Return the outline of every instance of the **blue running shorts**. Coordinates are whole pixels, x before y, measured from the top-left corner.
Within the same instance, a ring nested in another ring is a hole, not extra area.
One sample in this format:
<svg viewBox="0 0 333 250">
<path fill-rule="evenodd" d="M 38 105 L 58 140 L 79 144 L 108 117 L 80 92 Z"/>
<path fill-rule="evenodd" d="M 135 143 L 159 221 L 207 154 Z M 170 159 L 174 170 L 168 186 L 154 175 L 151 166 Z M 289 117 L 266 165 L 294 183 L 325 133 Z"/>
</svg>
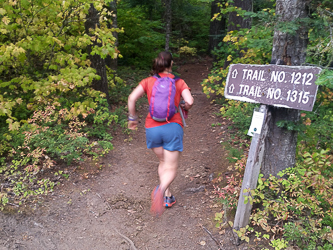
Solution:
<svg viewBox="0 0 333 250">
<path fill-rule="evenodd" d="M 170 151 L 178 151 L 182 152 L 183 150 L 183 128 L 177 123 L 169 123 L 164 125 L 156 127 L 150 128 L 146 128 L 146 138 L 147 148 L 149 149 L 158 147 L 162 147 L 167 150 Z"/>
</svg>

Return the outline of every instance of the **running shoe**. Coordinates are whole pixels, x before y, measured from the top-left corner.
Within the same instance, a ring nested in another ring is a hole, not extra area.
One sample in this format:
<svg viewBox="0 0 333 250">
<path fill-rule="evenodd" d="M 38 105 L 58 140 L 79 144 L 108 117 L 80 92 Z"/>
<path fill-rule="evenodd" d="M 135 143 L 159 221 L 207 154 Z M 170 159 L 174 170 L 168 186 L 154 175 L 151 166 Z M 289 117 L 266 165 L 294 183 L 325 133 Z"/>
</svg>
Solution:
<svg viewBox="0 0 333 250">
<path fill-rule="evenodd" d="M 172 194 L 170 197 L 164 196 L 164 206 L 167 207 L 172 207 L 172 204 L 173 206 L 176 202 L 176 200 L 174 196 Z"/>
<path fill-rule="evenodd" d="M 165 208 L 163 205 L 163 193 L 160 187 L 158 186 L 156 186 L 153 191 L 151 195 L 152 201 L 151 209 L 151 213 L 157 217 L 162 215 L 165 209 Z"/>
</svg>

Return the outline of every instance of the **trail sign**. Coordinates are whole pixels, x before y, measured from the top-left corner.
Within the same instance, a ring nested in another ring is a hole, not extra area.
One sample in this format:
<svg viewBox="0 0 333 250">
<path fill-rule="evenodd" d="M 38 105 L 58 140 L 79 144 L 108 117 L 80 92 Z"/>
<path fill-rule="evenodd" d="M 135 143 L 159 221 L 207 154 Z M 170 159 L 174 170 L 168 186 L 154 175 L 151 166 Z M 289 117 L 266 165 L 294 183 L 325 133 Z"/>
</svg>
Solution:
<svg viewBox="0 0 333 250">
<path fill-rule="evenodd" d="M 317 76 L 321 71 L 321 68 L 317 67 L 301 66 L 295 66 L 273 65 L 275 64 L 265 65 L 235 64 L 231 64 L 228 73 L 225 89 L 225 98 L 248 102 L 259 103 L 281 107 L 304 110 L 308 111 L 312 111 L 316 96 L 318 87 L 315 83 Z"/>
</svg>

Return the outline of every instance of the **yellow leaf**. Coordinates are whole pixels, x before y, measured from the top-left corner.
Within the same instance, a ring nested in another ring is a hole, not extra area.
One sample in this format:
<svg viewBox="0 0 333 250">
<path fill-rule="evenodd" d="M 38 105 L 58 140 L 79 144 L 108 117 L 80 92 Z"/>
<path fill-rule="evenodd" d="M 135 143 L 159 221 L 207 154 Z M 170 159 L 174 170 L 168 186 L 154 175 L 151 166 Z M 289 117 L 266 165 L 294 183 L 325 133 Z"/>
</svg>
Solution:
<svg viewBox="0 0 333 250">
<path fill-rule="evenodd" d="M 22 102 L 22 99 L 20 98 L 19 98 L 15 101 L 19 104 L 23 103 Z"/>
<path fill-rule="evenodd" d="M 5 16 L 2 18 L 2 22 L 6 25 L 8 25 L 10 23 L 10 19 L 7 17 Z"/>
<path fill-rule="evenodd" d="M 13 122 L 15 123 L 10 123 L 9 126 L 9 130 L 11 131 L 18 130 L 20 126 L 19 122 Z"/>
<path fill-rule="evenodd" d="M 6 14 L 6 10 L 2 8 L 0 8 L 0 15 L 5 15 Z"/>
<path fill-rule="evenodd" d="M 13 6 L 17 4 L 17 1 L 15 0 L 9 0 L 9 5 Z"/>
</svg>

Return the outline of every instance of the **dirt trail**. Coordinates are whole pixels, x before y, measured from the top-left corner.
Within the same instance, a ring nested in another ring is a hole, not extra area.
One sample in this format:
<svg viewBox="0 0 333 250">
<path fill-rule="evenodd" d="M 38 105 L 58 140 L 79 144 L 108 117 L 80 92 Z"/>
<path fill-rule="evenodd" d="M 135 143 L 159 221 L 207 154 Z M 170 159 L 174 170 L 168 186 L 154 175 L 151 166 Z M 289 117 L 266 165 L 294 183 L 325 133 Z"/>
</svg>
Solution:
<svg viewBox="0 0 333 250">
<path fill-rule="evenodd" d="M 222 209 L 212 207 L 214 199 L 211 195 L 212 188 L 211 177 L 216 173 L 225 171 L 229 161 L 225 160 L 226 154 L 219 143 L 219 135 L 221 127 L 214 128 L 210 124 L 220 122 L 212 113 L 218 111 L 218 107 L 212 106 L 202 91 L 200 83 L 209 73 L 210 62 L 203 61 L 190 63 L 180 66 L 178 71 L 191 88 L 195 100 L 195 104 L 190 112 L 184 137 L 184 151 L 182 155 L 177 177 L 172 185 L 172 191 L 177 200 L 176 204 L 165 212 L 159 219 L 150 215 L 150 195 L 153 188 L 158 182 L 157 169 L 158 161 L 150 150 L 146 150 L 144 128 L 144 118 L 146 114 L 147 106 L 139 111 L 142 116 L 138 131 L 128 136 L 120 133 L 116 135 L 113 142 L 115 148 L 102 162 L 106 167 L 95 176 L 90 175 L 88 179 L 77 179 L 71 178 L 67 181 L 34 210 L 28 213 L 18 214 L 0 214 L 0 250 L 7 249 L 81 249 L 144 249 L 219 249 L 217 244 L 201 225 L 211 232 L 214 238 L 221 243 L 221 249 L 243 249 L 244 247 L 236 247 L 230 242 L 231 234 L 229 229 L 224 235 L 219 235 L 218 230 L 214 228 L 214 213 Z"/>
</svg>

